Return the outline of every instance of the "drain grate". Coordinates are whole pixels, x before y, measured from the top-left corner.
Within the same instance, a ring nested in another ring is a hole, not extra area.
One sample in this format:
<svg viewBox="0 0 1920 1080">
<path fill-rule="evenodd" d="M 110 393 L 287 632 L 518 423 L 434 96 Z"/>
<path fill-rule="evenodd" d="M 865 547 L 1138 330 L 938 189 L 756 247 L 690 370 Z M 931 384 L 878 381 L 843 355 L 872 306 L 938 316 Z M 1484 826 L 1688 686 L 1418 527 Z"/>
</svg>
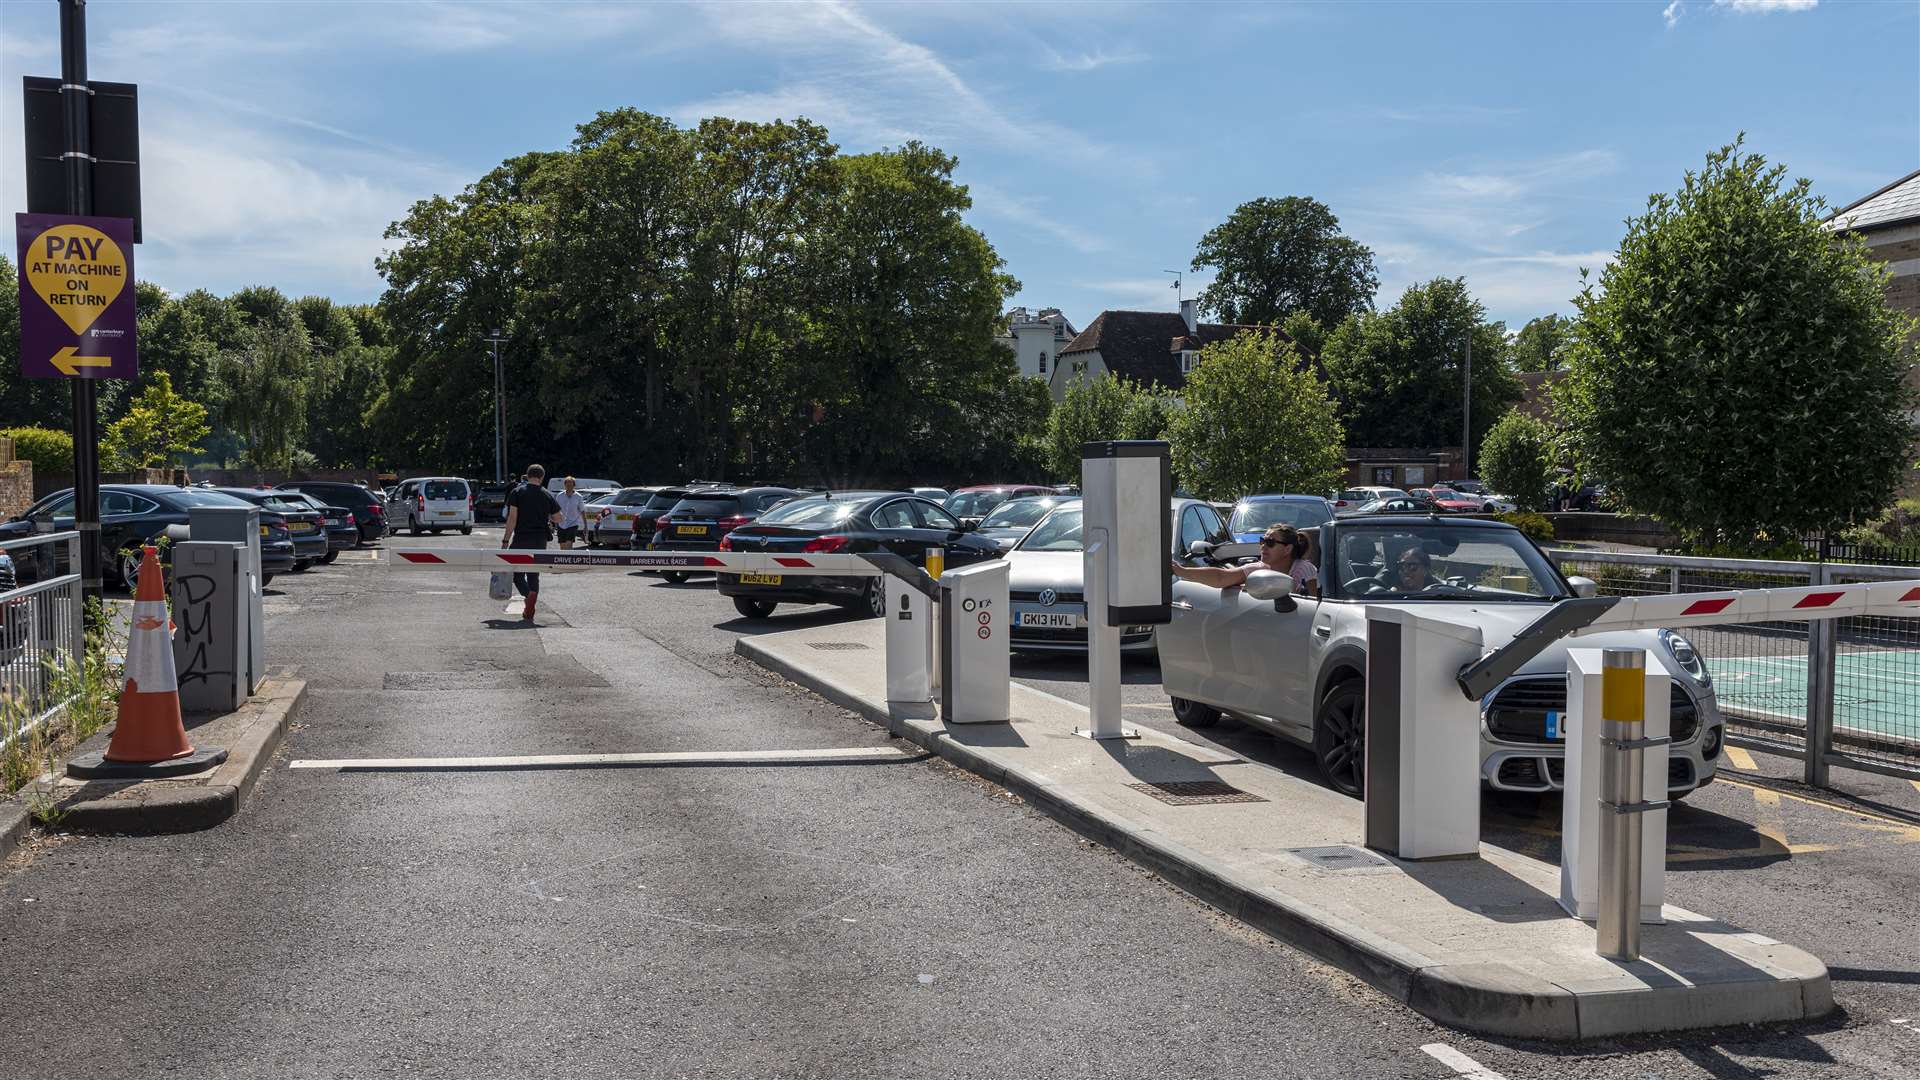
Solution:
<svg viewBox="0 0 1920 1080">
<path fill-rule="evenodd" d="M 1359 869 L 1390 865 L 1384 858 L 1363 849 L 1349 845 L 1337 845 L 1286 849 L 1285 853 L 1293 855 L 1320 869 L 1331 870 L 1344 870 Z"/>
<path fill-rule="evenodd" d="M 1265 802 L 1265 798 L 1233 787 L 1221 781 L 1209 780 L 1205 781 L 1177 781 L 1132 783 L 1125 786 L 1144 793 L 1170 805 L 1190 805 Z"/>
<path fill-rule="evenodd" d="M 827 651 L 839 651 L 866 650 L 870 647 L 864 643 L 844 642 L 813 642 L 808 644 L 812 649 Z"/>
</svg>

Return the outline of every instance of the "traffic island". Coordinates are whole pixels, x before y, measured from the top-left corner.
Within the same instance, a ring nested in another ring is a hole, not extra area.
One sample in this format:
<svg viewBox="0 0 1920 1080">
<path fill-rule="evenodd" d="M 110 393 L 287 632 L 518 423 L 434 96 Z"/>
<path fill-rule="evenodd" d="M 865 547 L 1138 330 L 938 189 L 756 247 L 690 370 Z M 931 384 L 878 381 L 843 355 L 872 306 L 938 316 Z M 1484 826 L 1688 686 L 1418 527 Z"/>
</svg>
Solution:
<svg viewBox="0 0 1920 1080">
<path fill-rule="evenodd" d="M 1563 1040 L 1816 1018 L 1834 1008 L 1826 966 L 1804 950 L 1672 905 L 1664 906 L 1665 925 L 1644 927 L 1641 960 L 1617 963 L 1595 955 L 1595 929 L 1559 908 L 1559 867 L 1487 844 L 1471 859 L 1407 862 L 1365 849 L 1363 804 L 1281 771 L 1145 729 L 1137 740 L 1091 741 L 1074 736 L 1089 723 L 1087 709 L 1015 682 L 1009 723 L 948 725 L 935 716 L 888 715 L 883 621 L 862 621 L 738 639 L 737 653 L 1026 798 L 1044 812 L 1267 934 L 1347 971 L 1430 1018 L 1462 1029 L 1507 1036 Z"/>
<path fill-rule="evenodd" d="M 188 718 L 188 729 L 196 743 L 226 747 L 225 759 L 193 773 L 140 780 L 62 776 L 29 784 L 0 810 L 4 819 L 39 817 L 48 827 L 67 832 L 130 834 L 181 833 L 211 828 L 235 814 L 280 744 L 306 688 L 303 679 L 269 678 L 235 711 L 210 717 Z M 111 727 L 97 734 L 73 752 L 75 761 L 97 760 L 113 735 Z M 16 830 L 0 829 L 0 841 L 25 829 Z"/>
</svg>

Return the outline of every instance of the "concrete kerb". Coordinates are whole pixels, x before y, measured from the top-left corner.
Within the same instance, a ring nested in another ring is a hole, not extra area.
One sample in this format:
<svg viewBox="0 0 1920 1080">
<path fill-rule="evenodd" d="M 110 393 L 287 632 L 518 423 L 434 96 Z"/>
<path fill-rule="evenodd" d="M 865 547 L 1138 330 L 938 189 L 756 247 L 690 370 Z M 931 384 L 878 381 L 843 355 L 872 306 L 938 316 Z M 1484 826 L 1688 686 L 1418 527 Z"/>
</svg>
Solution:
<svg viewBox="0 0 1920 1080">
<path fill-rule="evenodd" d="M 284 738 L 305 690 L 305 682 L 297 679 L 269 678 L 237 711 L 195 728 L 189 735 L 197 741 L 226 745 L 229 759 L 208 772 L 170 779 L 147 781 L 57 781 L 50 794 L 58 812 L 55 830 L 86 833 L 155 834 L 199 831 L 219 824 L 236 814 Z M 30 786 L 0 806 L 0 859 L 11 853 L 31 828 L 34 810 Z M 98 749 L 111 737 L 110 727 L 74 750 L 75 754 Z"/>
<path fill-rule="evenodd" d="M 1430 1018 L 1456 1028 L 1505 1036 L 1563 1041 L 1594 1038 L 1636 1030 L 1670 1030 L 1673 1023 L 1639 1024 L 1629 1019 L 1649 1007 L 1688 1013 L 1686 1005 L 1660 994 L 1638 996 L 1633 1004 L 1597 1000 L 1614 995 L 1584 993 L 1537 974 L 1496 963 L 1436 963 L 1329 911 L 1241 880 L 1230 868 L 1152 829 L 1120 820 L 1041 776 L 991 758 L 949 736 L 939 721 L 889 715 L 887 708 L 829 675 L 801 668 L 754 637 L 737 640 L 736 653 L 865 717 L 959 766 L 1009 789 L 1078 834 L 1122 854 L 1217 909 L 1282 942 L 1341 969 Z M 1831 1010 L 1831 989 L 1823 968 L 1768 988 L 1794 1000 L 1781 1002 L 1766 1019 L 1793 1020 L 1816 1017 Z M 1704 1003 L 1698 1021 L 1681 1027 L 1717 1026 L 1715 1005 Z"/>
</svg>

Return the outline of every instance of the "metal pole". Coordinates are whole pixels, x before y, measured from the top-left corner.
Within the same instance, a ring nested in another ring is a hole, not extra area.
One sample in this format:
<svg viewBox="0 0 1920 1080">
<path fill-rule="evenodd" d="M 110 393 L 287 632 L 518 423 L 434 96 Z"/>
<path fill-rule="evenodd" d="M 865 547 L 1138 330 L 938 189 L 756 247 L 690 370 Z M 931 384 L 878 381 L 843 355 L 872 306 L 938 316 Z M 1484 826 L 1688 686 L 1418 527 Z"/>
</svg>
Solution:
<svg viewBox="0 0 1920 1080">
<path fill-rule="evenodd" d="M 66 143 L 63 157 L 66 168 L 68 213 L 84 217 L 93 214 L 90 108 L 86 48 L 85 0 L 60 0 L 62 75 L 61 92 Z M 72 379 L 73 411 L 75 526 L 80 535 L 80 581 L 83 607 L 87 599 L 104 602 L 100 541 L 98 451 L 96 388 L 91 378 L 79 377 Z"/>
<path fill-rule="evenodd" d="M 1464 371 L 1463 411 L 1462 469 L 1463 473 L 1462 480 L 1472 477 L 1471 460 L 1471 328 L 1466 343 Z"/>
<path fill-rule="evenodd" d="M 1603 957 L 1631 961 L 1639 958 L 1640 932 L 1643 785 L 1642 744 L 1645 695 L 1645 655 L 1642 649 L 1604 649 L 1602 659 L 1602 773 L 1598 862 L 1600 881 L 1596 952 Z"/>
<path fill-rule="evenodd" d="M 495 372 L 495 412 L 496 426 L 495 449 L 496 463 L 495 478 L 496 484 L 504 483 L 504 439 L 503 435 L 504 423 L 503 376 L 498 336 L 492 338 L 492 349 Z"/>
<path fill-rule="evenodd" d="M 1836 681 L 1837 619 L 1819 619 L 1808 622 L 1807 722 L 1804 750 L 1803 779 L 1811 787 L 1826 787 L 1829 783 L 1828 755 L 1832 748 Z M 1832 573 L 1826 563 L 1817 563 L 1809 572 L 1809 586 L 1819 586 L 1831 584 Z"/>
</svg>

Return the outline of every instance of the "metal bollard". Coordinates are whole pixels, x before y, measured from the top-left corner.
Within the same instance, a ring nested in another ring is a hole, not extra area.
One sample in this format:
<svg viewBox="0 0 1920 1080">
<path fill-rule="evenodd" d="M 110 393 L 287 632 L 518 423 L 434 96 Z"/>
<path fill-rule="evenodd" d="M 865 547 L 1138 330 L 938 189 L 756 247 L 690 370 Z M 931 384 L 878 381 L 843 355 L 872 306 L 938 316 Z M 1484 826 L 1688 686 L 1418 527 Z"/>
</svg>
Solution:
<svg viewBox="0 0 1920 1080">
<path fill-rule="evenodd" d="M 1644 797 L 1643 752 L 1648 747 L 1670 743 L 1670 738 L 1644 738 L 1645 653 L 1638 649 L 1605 649 L 1602 658 L 1602 746 L 1607 749 L 1602 764 L 1599 851 L 1600 900 L 1597 922 L 1597 955 L 1627 961 L 1639 959 L 1643 822 L 1640 814 L 1667 807 L 1667 801 L 1647 802 Z"/>
</svg>

